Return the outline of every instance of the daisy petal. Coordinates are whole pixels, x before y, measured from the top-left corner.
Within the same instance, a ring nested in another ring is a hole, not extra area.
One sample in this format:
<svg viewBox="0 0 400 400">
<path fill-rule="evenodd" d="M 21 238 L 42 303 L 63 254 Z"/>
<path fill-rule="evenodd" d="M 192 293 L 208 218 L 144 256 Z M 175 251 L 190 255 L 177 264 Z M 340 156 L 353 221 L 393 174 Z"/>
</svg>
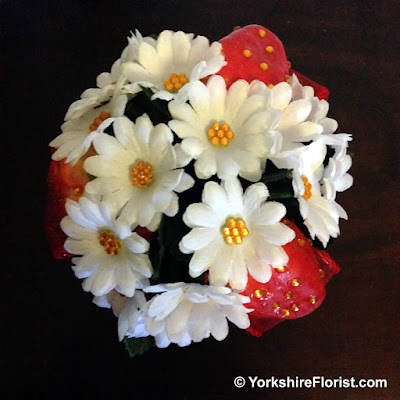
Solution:
<svg viewBox="0 0 400 400">
<path fill-rule="evenodd" d="M 215 232 L 214 232 L 208 228 L 193 228 L 189 233 L 182 238 L 181 242 L 184 247 L 193 251 L 198 250 L 208 245 L 211 241 L 215 239 Z"/>
</svg>

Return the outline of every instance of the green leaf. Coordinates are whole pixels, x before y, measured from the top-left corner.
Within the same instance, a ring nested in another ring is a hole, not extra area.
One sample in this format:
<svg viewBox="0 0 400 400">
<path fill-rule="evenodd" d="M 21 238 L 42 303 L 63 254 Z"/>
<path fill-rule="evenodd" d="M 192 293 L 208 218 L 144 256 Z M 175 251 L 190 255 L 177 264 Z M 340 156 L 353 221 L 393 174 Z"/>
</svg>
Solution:
<svg viewBox="0 0 400 400">
<path fill-rule="evenodd" d="M 149 255 L 154 271 L 152 276 L 152 280 L 157 282 L 160 278 L 161 270 L 166 249 L 164 240 L 165 220 L 165 216 L 164 216 L 154 237 L 151 243 Z"/>
<path fill-rule="evenodd" d="M 178 282 L 197 282 L 204 283 L 205 278 L 205 274 L 195 279 L 190 276 L 189 271 L 189 264 L 192 254 L 185 254 L 180 251 L 179 244 L 182 239 L 191 229 L 183 222 L 183 214 L 189 205 L 201 201 L 201 195 L 204 184 L 203 181 L 198 180 L 192 188 L 180 194 L 179 201 L 179 213 L 173 217 L 169 217 L 164 215 L 157 231 L 151 243 L 149 254 L 154 270 L 151 280 L 151 284 Z M 185 169 L 189 174 L 194 175 L 193 166 L 188 165 Z"/>
<path fill-rule="evenodd" d="M 161 238 L 165 246 L 173 257 L 178 261 L 190 262 L 191 254 L 183 254 L 179 249 L 179 243 L 181 240 L 190 230 L 184 223 L 180 213 L 176 218 L 163 217 L 164 227 L 163 235 Z"/>
<path fill-rule="evenodd" d="M 142 91 L 140 92 L 127 103 L 124 113 L 128 118 L 135 122 L 137 118 L 141 116 L 145 113 L 149 116 L 154 125 L 161 123 L 166 123 L 172 119 L 168 109 L 168 102 L 160 99 L 151 100 L 151 96 L 154 94 L 152 90 L 148 88 L 142 88 Z"/>
<path fill-rule="evenodd" d="M 270 195 L 268 199 L 269 200 L 285 199 L 289 198 L 293 198 L 294 195 L 292 190 L 280 189 L 281 190 L 277 189 L 278 190 L 270 191 Z"/>
<path fill-rule="evenodd" d="M 264 173 L 262 177 L 261 178 L 260 182 L 264 183 L 267 185 L 270 183 L 276 182 L 283 179 L 292 179 L 292 170 L 283 169 L 275 172 L 269 173 Z"/>
<path fill-rule="evenodd" d="M 154 271 L 151 278 L 152 284 L 156 284 L 160 282 L 164 282 L 186 281 L 190 278 L 188 274 L 188 266 L 191 255 L 181 253 L 179 249 L 179 243 L 181 239 L 189 230 L 184 224 L 180 215 L 172 218 L 164 215 L 157 231 L 151 243 L 149 255 Z"/>
<path fill-rule="evenodd" d="M 270 193 L 268 200 L 275 200 L 293 198 L 294 194 L 292 185 L 293 175 L 292 170 L 286 169 L 279 169 L 268 159 L 265 171 L 261 177 L 260 182 L 266 184 Z"/>
<path fill-rule="evenodd" d="M 355 152 L 351 151 L 347 151 L 347 155 L 348 155 L 352 158 L 356 157 L 355 156 Z"/>
<path fill-rule="evenodd" d="M 125 337 L 124 340 L 125 348 L 128 352 L 130 357 L 134 357 L 143 354 L 150 349 L 155 346 L 155 342 L 154 337 L 150 336 L 146 337 L 140 338 L 129 338 Z"/>
</svg>

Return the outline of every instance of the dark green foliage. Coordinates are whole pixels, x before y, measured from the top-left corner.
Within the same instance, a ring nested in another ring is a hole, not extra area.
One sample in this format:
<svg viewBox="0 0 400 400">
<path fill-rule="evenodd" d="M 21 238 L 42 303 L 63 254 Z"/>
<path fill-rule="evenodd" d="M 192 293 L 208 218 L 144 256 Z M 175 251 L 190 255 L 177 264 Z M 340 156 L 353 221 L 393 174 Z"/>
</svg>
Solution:
<svg viewBox="0 0 400 400">
<path fill-rule="evenodd" d="M 128 352 L 130 357 L 133 357 L 144 354 L 145 352 L 149 350 L 155 346 L 155 342 L 154 337 L 150 336 L 146 337 L 140 338 L 129 338 L 125 337 L 124 340 L 125 347 Z"/>
<path fill-rule="evenodd" d="M 137 118 L 141 116 L 145 113 L 149 116 L 154 125 L 161 123 L 168 123 L 168 121 L 172 119 L 168 109 L 168 102 L 160 99 L 151 100 L 151 96 L 153 95 L 153 91 L 148 88 L 142 88 L 142 91 L 140 92 L 127 103 L 124 114 L 130 119 L 135 122 Z"/>
<path fill-rule="evenodd" d="M 265 171 L 260 180 L 260 182 L 266 184 L 270 193 L 268 201 L 275 200 L 293 198 L 294 194 L 292 184 L 292 171 L 285 169 L 278 169 L 272 162 L 268 161 L 267 162 Z"/>
</svg>

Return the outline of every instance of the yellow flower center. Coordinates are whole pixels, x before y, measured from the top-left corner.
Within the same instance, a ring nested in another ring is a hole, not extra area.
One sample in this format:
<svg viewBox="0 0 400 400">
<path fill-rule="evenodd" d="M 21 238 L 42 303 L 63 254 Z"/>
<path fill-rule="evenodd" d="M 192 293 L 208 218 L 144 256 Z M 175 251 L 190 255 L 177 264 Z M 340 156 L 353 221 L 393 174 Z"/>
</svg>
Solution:
<svg viewBox="0 0 400 400">
<path fill-rule="evenodd" d="M 131 168 L 130 173 L 131 171 L 131 184 L 141 189 L 143 189 L 153 182 L 153 169 L 151 165 L 146 163 L 143 161 L 139 161 L 136 165 L 136 166 Z"/>
<path fill-rule="evenodd" d="M 112 233 L 107 231 L 104 231 L 100 233 L 99 238 L 99 243 L 103 246 L 106 253 L 112 255 L 118 255 L 119 249 L 121 248 L 121 244 L 118 238 Z"/>
<path fill-rule="evenodd" d="M 243 238 L 248 236 L 249 232 L 244 221 L 240 218 L 236 219 L 231 218 L 228 219 L 223 227 L 221 232 L 225 239 L 225 243 L 229 245 L 236 244 L 242 244 Z"/>
<path fill-rule="evenodd" d="M 182 88 L 185 84 L 189 82 L 188 78 L 186 77 L 185 73 L 180 73 L 178 74 L 172 73 L 169 78 L 164 80 L 164 85 L 166 89 L 170 92 L 175 92 Z"/>
<path fill-rule="evenodd" d="M 230 126 L 226 123 L 220 124 L 216 122 L 212 124 L 211 128 L 207 130 L 207 135 L 211 142 L 214 146 L 220 145 L 227 146 L 234 137 L 234 133 L 230 130 Z"/>
<path fill-rule="evenodd" d="M 109 118 L 110 118 L 111 114 L 107 112 L 103 111 L 102 111 L 97 118 L 95 118 L 89 128 L 92 132 L 98 129 L 98 128 L 103 121 Z"/>
<path fill-rule="evenodd" d="M 307 178 L 308 177 L 302 176 L 301 178 L 303 181 L 305 190 L 303 195 L 301 196 L 306 200 L 307 200 L 311 198 L 312 194 L 311 192 L 312 186 L 309 182 Z"/>
</svg>

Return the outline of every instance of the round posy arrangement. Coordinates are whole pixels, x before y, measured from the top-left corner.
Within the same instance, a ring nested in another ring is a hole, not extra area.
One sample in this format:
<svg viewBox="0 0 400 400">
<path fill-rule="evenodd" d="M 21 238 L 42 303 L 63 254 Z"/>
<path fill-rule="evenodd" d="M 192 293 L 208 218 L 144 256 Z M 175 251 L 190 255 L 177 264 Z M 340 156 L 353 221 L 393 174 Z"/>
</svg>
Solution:
<svg viewBox="0 0 400 400">
<path fill-rule="evenodd" d="M 352 177 L 347 173 L 352 163 L 347 151 L 350 134 L 336 133 L 337 122 L 328 117 L 328 90 L 292 70 L 282 44 L 274 34 L 261 26 L 252 25 L 238 29 L 218 42 L 210 43 L 207 38 L 181 32 L 163 31 L 156 37 L 142 37 L 137 30 L 109 72 L 97 76 L 97 87 L 87 90 L 68 108 L 61 134 L 49 144 L 54 148 L 49 174 L 49 190 L 46 227 L 54 257 L 59 258 L 72 256 L 72 267 L 77 277 L 83 279 L 83 289 L 93 294 L 96 305 L 112 308 L 118 319 L 118 333 L 132 355 L 141 353 L 155 343 L 159 348 L 174 343 L 185 346 L 211 336 L 221 341 L 228 335 L 228 321 L 256 336 L 285 320 L 307 315 L 321 304 L 325 296 L 325 284 L 340 269 L 324 249 L 339 233 L 339 218 L 348 218 L 345 211 L 336 201 L 336 194 L 352 186 Z"/>
</svg>

